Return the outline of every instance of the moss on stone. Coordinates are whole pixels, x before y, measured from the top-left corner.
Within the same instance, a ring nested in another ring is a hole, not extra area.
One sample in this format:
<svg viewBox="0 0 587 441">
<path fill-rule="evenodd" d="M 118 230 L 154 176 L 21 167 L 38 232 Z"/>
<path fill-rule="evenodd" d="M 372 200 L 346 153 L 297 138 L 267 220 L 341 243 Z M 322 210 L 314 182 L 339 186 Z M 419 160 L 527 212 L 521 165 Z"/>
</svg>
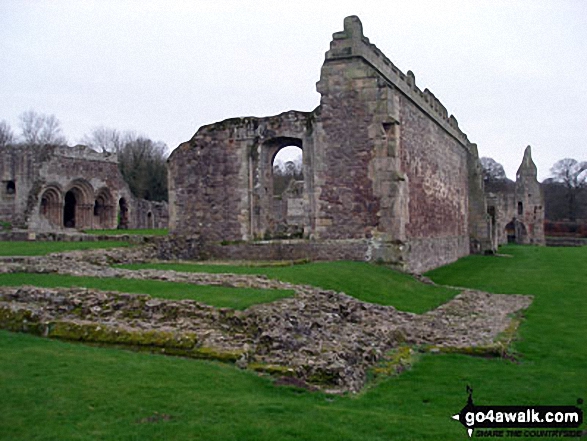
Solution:
<svg viewBox="0 0 587 441">
<path fill-rule="evenodd" d="M 399 347 L 387 353 L 383 360 L 378 363 L 371 371 L 375 377 L 384 376 L 392 376 L 400 373 L 409 368 L 414 362 L 414 351 L 408 346 L 399 346 Z"/>
<path fill-rule="evenodd" d="M 39 319 L 32 311 L 23 309 L 14 310 L 6 307 L 0 307 L 0 328 L 15 332 L 25 332 L 37 335 L 43 335 L 43 326 L 40 322 Z"/>
<path fill-rule="evenodd" d="M 317 370 L 308 376 L 307 381 L 308 383 L 312 384 L 325 386 L 326 385 L 337 385 L 338 375 L 333 372 L 325 370 Z"/>
<path fill-rule="evenodd" d="M 198 347 L 190 352 L 190 356 L 197 358 L 209 359 L 221 361 L 226 362 L 235 362 L 243 356 L 244 351 L 238 350 L 221 350 L 213 348 L 207 347 Z"/>
<path fill-rule="evenodd" d="M 286 366 L 278 365 L 274 364 L 256 363 L 251 363 L 246 367 L 257 372 L 265 373 L 271 375 L 291 377 L 295 377 L 295 372 L 293 368 Z"/>
</svg>

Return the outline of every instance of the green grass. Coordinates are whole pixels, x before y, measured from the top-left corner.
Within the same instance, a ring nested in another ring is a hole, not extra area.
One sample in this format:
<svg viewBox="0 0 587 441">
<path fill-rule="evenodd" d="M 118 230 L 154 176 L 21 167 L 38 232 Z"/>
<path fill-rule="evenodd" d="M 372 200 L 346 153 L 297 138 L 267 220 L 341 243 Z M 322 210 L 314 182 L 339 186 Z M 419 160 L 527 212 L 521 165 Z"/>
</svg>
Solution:
<svg viewBox="0 0 587 441">
<path fill-rule="evenodd" d="M 508 247 L 500 251 L 514 257 L 472 256 L 428 274 L 438 282 L 502 292 L 535 294 L 535 298 L 520 329 L 520 339 L 515 346 L 519 359 L 517 363 L 501 359 L 486 359 L 454 354 L 446 355 L 423 354 L 410 370 L 381 382 L 355 397 L 336 397 L 273 386 L 268 379 L 229 365 L 92 347 L 0 331 L 0 440 L 157 440 L 161 439 L 190 440 L 463 440 L 468 439 L 463 426 L 449 418 L 466 404 L 466 385 L 473 386 L 475 404 L 575 405 L 578 398 L 587 399 L 587 287 L 587 248 L 560 248 Z M 345 291 L 352 291 L 358 284 L 373 284 L 369 269 L 358 266 L 351 281 L 343 270 L 340 283 Z M 330 276 L 325 272 L 323 281 L 315 274 L 309 278 L 319 283 L 335 283 L 336 274 Z"/>
<path fill-rule="evenodd" d="M 149 294 L 153 297 L 176 300 L 191 299 L 216 307 L 229 307 L 235 309 L 245 309 L 254 304 L 271 302 L 275 300 L 293 295 L 293 291 L 289 290 L 242 288 L 236 288 L 216 286 L 202 286 L 185 283 L 176 283 L 160 281 L 113 278 L 99 278 L 52 274 L 10 273 L 12 274 L 0 274 L 0 286 L 13 286 L 30 285 L 49 288 L 62 287 L 81 287 L 120 292 Z"/>
<path fill-rule="evenodd" d="M 120 265 L 120 267 L 131 269 L 162 269 L 191 272 L 252 274 L 261 274 L 272 278 L 297 284 L 307 284 L 337 291 L 343 291 L 349 295 L 366 302 L 388 305 L 392 305 L 401 310 L 420 313 L 433 309 L 449 300 L 459 292 L 442 287 L 427 285 L 417 282 L 411 277 L 407 275 L 382 266 L 377 266 L 361 262 L 340 261 L 342 262 L 318 262 L 301 265 L 257 267 L 251 266 L 162 263 L 152 264 L 140 264 Z"/>
<path fill-rule="evenodd" d="M 57 242 L 49 241 L 45 242 L 37 241 L 33 242 L 21 241 L 0 241 L 0 256 L 26 256 L 45 255 L 50 253 L 59 252 L 81 250 L 99 249 L 131 246 L 127 241 L 107 241 L 85 242 Z"/>
<path fill-rule="evenodd" d="M 97 229 L 93 230 L 84 230 L 84 233 L 96 235 L 135 235 L 158 236 L 163 236 L 168 235 L 168 229 L 105 229 Z"/>
</svg>

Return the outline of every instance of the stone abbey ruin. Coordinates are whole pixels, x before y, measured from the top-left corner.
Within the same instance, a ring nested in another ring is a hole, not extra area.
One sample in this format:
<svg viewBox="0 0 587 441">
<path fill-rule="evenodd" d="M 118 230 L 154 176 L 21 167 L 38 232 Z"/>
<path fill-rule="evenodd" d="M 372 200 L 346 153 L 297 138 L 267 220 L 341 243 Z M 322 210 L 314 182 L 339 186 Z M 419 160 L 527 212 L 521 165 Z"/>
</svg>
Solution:
<svg viewBox="0 0 587 441">
<path fill-rule="evenodd" d="M 379 261 L 413 272 L 422 272 L 453 261 L 470 253 L 492 252 L 508 239 L 523 243 L 543 243 L 543 202 L 534 164 L 528 147 L 518 174 L 514 192 L 485 194 L 477 148 L 459 128 L 457 121 L 428 89 L 420 90 L 412 72 L 404 74 L 364 35 L 360 20 L 354 16 L 344 19 L 344 31 L 335 33 L 322 68 L 317 90 L 321 95 L 320 105 L 312 112 L 289 111 L 276 116 L 260 118 L 234 118 L 200 128 L 191 140 L 179 146 L 169 158 L 169 192 L 170 232 L 198 235 L 208 242 L 225 242 L 225 250 L 214 249 L 209 254 L 222 257 L 343 259 Z M 277 211 L 273 189 L 273 158 L 285 145 L 302 148 L 304 181 L 300 190 L 282 200 Z M 278 243 L 252 244 L 255 240 L 277 238 L 293 226 L 303 233 L 303 239 Z"/>
<path fill-rule="evenodd" d="M 70 147 L 58 146 L 29 147 L 25 146 L 9 146 L 3 148 L 0 157 L 0 176 L 2 187 L 0 191 L 0 220 L 18 228 L 25 228 L 34 233 L 54 232 L 68 229 L 162 228 L 167 226 L 167 204 L 139 199 L 134 197 L 119 170 L 116 154 L 99 153 L 83 146 Z"/>
<path fill-rule="evenodd" d="M 150 239 L 138 247 L 58 253 L 33 257 L 15 256 L 0 257 L 0 274 L 46 274 L 132 280 L 137 279 L 222 287 L 281 290 L 288 294 L 274 301 L 254 304 L 242 310 L 216 307 L 190 299 L 170 300 L 153 296 L 83 288 L 0 287 L 0 329 L 31 333 L 40 336 L 124 347 L 171 355 L 227 361 L 247 369 L 276 376 L 277 383 L 335 392 L 358 392 L 367 384 L 370 370 L 383 361 L 390 376 L 412 362 L 411 352 L 451 352 L 503 358 L 521 320 L 520 313 L 532 303 L 532 296 L 493 294 L 465 289 L 435 309 L 419 314 L 362 301 L 342 293 L 307 285 L 299 285 L 257 275 L 213 274 L 157 269 L 128 270 L 112 264 L 188 258 L 351 260 L 379 261 L 416 274 L 450 262 L 470 253 L 494 252 L 500 242 L 538 243 L 544 243 L 542 194 L 528 147 L 514 183 L 501 188 L 484 188 L 477 149 L 430 91 L 417 88 L 413 73 L 403 74 L 363 35 L 359 18 L 347 17 L 342 32 L 335 33 L 317 87 L 323 98 L 314 112 L 292 111 L 266 118 L 235 118 L 201 128 L 190 141 L 179 146 L 169 157 L 169 237 Z M 100 154 L 81 146 L 34 149 L 19 146 L 3 149 L 0 156 L 0 220 L 36 233 L 92 228 L 159 227 L 167 225 L 167 205 L 134 199 L 120 173 L 115 155 Z M 273 159 L 286 145 L 303 148 L 303 182 L 292 182 L 280 196 L 273 193 Z M 391 361 L 390 350 L 402 357 Z"/>
<path fill-rule="evenodd" d="M 364 34 L 358 17 L 346 17 L 343 31 L 334 34 L 316 87 L 321 96 L 320 105 L 312 112 L 289 111 L 276 116 L 260 118 L 250 117 L 230 119 L 200 128 L 191 140 L 180 145 L 168 158 L 169 214 L 167 204 L 134 199 L 120 173 L 115 155 L 98 153 L 82 146 L 36 149 L 18 146 L 4 148 L 0 157 L 0 221 L 34 232 L 124 228 L 159 228 L 169 226 L 179 258 L 358 260 L 382 262 L 410 272 L 422 272 L 451 262 L 470 253 L 492 253 L 503 242 L 544 244 L 544 202 L 528 146 L 513 187 L 485 189 L 476 145 L 459 128 L 457 121 L 428 89 L 420 90 L 412 72 L 402 73 Z M 273 195 L 273 167 L 275 155 L 285 146 L 296 146 L 303 150 L 303 181 L 293 182 L 282 195 Z M 195 238 L 199 244 L 186 246 L 185 238 Z"/>
</svg>

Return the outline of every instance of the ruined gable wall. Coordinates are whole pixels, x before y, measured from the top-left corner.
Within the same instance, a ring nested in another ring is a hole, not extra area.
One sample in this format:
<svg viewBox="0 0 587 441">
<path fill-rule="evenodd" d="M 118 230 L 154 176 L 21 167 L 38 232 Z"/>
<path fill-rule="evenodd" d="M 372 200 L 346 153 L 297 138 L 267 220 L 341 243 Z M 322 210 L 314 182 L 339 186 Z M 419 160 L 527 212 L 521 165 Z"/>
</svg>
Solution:
<svg viewBox="0 0 587 441">
<path fill-rule="evenodd" d="M 518 220 L 522 222 L 526 229 L 526 234 L 519 238 L 519 243 L 545 245 L 544 226 L 544 198 L 542 188 L 537 179 L 537 168 L 532 159 L 531 154 L 531 148 L 529 145 L 525 150 L 523 159 L 516 175 L 516 188 L 515 190 L 516 204 L 522 204 L 522 214 L 517 214 Z"/>
<path fill-rule="evenodd" d="M 237 118 L 202 127 L 190 141 L 179 146 L 169 157 L 169 182 L 170 232 L 180 234 L 201 234 L 207 241 L 246 240 L 261 237 L 272 227 L 270 220 L 273 207 L 271 161 L 279 149 L 292 143 L 299 143 L 304 151 L 304 168 L 312 159 L 311 121 L 312 117 L 310 113 L 292 111 L 277 116 L 262 118 Z M 305 185 L 310 185 L 311 177 L 305 180 Z"/>
</svg>

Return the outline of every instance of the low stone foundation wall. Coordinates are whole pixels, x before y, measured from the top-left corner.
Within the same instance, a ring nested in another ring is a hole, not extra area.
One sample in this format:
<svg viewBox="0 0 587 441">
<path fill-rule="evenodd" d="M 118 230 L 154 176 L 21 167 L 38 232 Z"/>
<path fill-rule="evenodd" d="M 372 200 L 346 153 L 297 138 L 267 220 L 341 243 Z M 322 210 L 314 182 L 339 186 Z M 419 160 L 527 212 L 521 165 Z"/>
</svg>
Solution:
<svg viewBox="0 0 587 441">
<path fill-rule="evenodd" d="M 212 358 L 236 363 L 239 367 L 273 374 L 279 377 L 293 377 L 302 385 L 311 384 L 333 392 L 358 391 L 365 385 L 368 370 L 387 358 L 387 352 L 410 346 L 433 351 L 452 351 L 499 356 L 506 351 L 508 342 L 496 339 L 508 331 L 511 338 L 515 329 L 511 316 L 531 304 L 532 296 L 496 295 L 475 291 L 464 291 L 442 306 L 424 314 L 401 312 L 392 307 L 362 302 L 345 294 L 310 286 L 296 285 L 255 275 L 188 273 L 159 270 L 129 270 L 108 266 L 119 259 L 121 250 L 93 250 L 14 259 L 1 259 L 0 273 L 37 273 L 168 281 L 204 285 L 292 290 L 293 295 L 270 303 L 254 305 L 243 311 L 214 307 L 191 300 L 166 300 L 138 294 L 128 294 L 77 288 L 0 287 L 0 328 L 71 340 L 110 344 L 197 358 Z M 153 247 L 136 247 L 134 259 L 143 259 L 145 250 Z"/>
<path fill-rule="evenodd" d="M 38 241 L 43 242 L 47 241 L 51 242 L 86 242 L 109 241 L 123 241 L 135 244 L 151 243 L 155 241 L 156 236 L 121 234 L 123 235 L 98 235 L 81 233 L 49 232 L 32 232 L 25 230 L 12 230 L 0 232 L 0 241 Z"/>
<path fill-rule="evenodd" d="M 215 244 L 207 246 L 206 250 L 211 258 L 220 259 L 255 260 L 310 260 L 315 261 L 350 260 L 361 261 L 366 260 L 369 246 L 365 241 L 333 241 L 321 242 L 285 240 L 281 241 L 254 242 L 228 245 Z"/>
</svg>

